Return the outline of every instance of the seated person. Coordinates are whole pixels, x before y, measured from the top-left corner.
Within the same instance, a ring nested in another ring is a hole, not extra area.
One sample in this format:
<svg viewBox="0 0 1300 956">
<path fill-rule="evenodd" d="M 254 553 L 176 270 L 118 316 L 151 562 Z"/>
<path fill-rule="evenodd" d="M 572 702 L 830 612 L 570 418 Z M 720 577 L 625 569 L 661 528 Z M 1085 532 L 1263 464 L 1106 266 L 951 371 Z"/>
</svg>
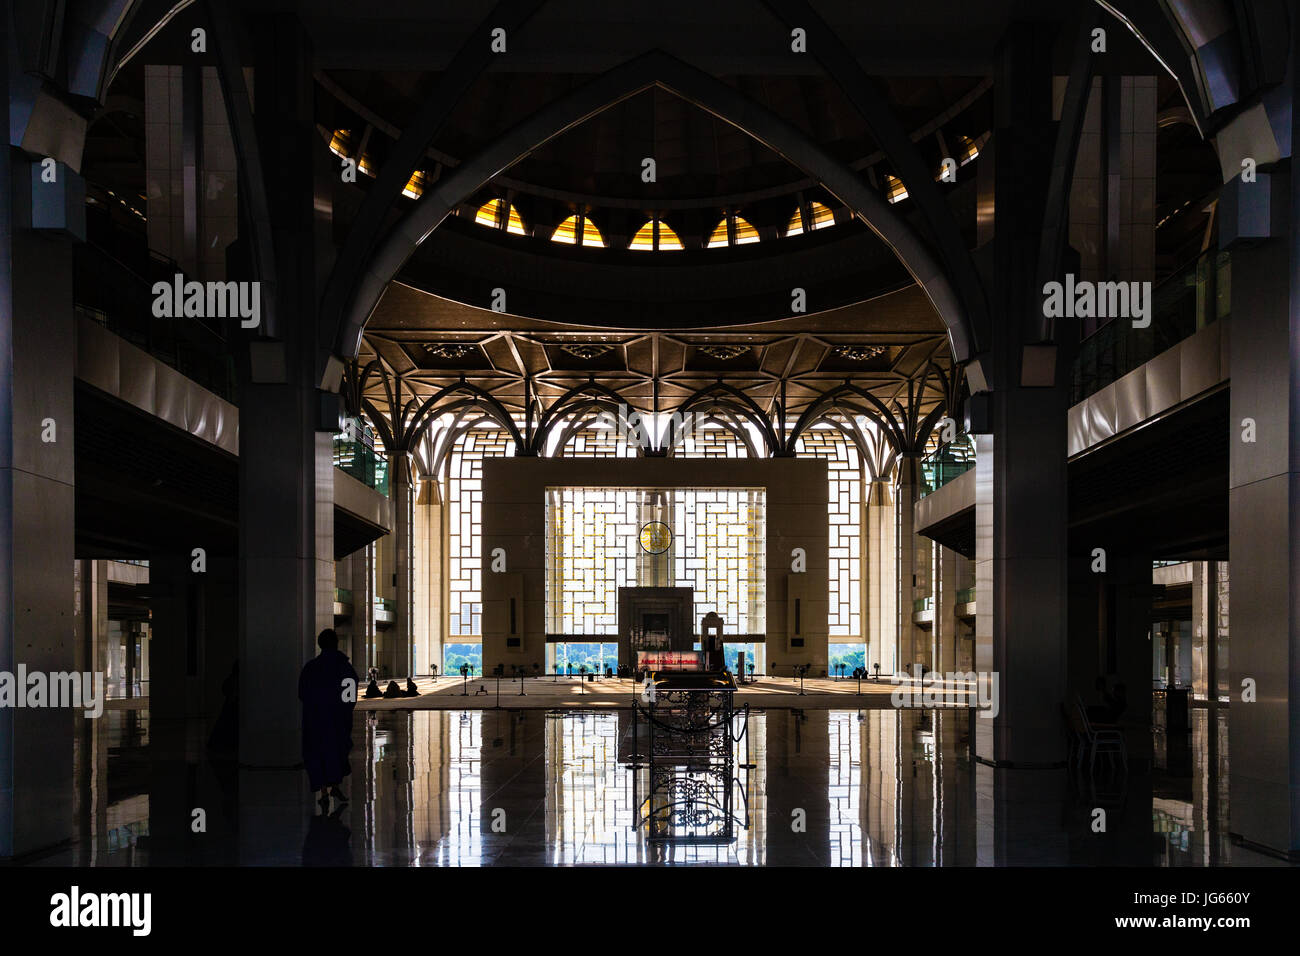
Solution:
<svg viewBox="0 0 1300 956">
<path fill-rule="evenodd" d="M 411 677 L 408 677 L 405 690 L 403 696 L 410 697 L 415 697 L 419 696 L 419 692 Z"/>
<path fill-rule="evenodd" d="M 383 696 L 382 692 L 379 687 L 376 679 L 372 677 L 367 686 L 364 696 L 367 698 L 378 698 Z"/>
<path fill-rule="evenodd" d="M 385 699 L 394 699 L 403 696 L 400 688 L 398 684 L 395 680 L 390 680 L 385 690 L 383 695 Z"/>
</svg>

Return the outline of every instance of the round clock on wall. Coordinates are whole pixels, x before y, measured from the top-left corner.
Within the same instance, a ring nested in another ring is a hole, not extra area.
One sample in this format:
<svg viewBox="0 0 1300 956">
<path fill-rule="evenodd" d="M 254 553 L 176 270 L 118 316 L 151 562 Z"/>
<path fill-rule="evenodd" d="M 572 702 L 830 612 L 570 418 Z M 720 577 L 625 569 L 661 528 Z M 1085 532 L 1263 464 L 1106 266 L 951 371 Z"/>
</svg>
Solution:
<svg viewBox="0 0 1300 956">
<path fill-rule="evenodd" d="M 666 524 L 660 521 L 651 521 L 643 526 L 639 535 L 640 546 L 647 552 L 653 554 L 661 554 L 667 551 L 670 546 L 672 538 L 672 532 Z"/>
</svg>

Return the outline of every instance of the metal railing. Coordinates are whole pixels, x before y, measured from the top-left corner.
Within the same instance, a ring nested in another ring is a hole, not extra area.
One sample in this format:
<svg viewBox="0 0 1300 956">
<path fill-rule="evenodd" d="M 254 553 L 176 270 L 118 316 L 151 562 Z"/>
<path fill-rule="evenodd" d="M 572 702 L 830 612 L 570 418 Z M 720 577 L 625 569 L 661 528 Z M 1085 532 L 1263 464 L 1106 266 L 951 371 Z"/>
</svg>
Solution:
<svg viewBox="0 0 1300 956">
<path fill-rule="evenodd" d="M 1228 252 L 1211 250 L 1160 282 L 1153 290 L 1151 326 L 1141 329 L 1133 328 L 1130 319 L 1111 320 L 1081 342 L 1074 366 L 1072 403 L 1080 402 L 1211 323 L 1230 316 L 1231 290 L 1231 258 Z"/>
<path fill-rule="evenodd" d="M 182 268 L 173 260 L 147 247 L 143 237 L 129 233 L 87 207 L 87 241 L 74 246 L 73 297 L 76 311 L 173 368 L 201 386 L 228 401 L 238 405 L 234 352 L 223 321 L 195 317 L 161 318 L 153 316 L 153 284 L 159 281 L 171 283 Z"/>
<path fill-rule="evenodd" d="M 386 457 L 364 441 L 348 439 L 342 432 L 334 436 L 334 465 L 345 473 L 386 496 L 389 494 L 388 463 Z"/>
<path fill-rule="evenodd" d="M 954 441 L 940 446 L 921 460 L 921 479 L 919 496 L 924 497 L 950 482 L 975 466 L 976 458 L 974 443 L 969 435 L 961 434 Z"/>
</svg>

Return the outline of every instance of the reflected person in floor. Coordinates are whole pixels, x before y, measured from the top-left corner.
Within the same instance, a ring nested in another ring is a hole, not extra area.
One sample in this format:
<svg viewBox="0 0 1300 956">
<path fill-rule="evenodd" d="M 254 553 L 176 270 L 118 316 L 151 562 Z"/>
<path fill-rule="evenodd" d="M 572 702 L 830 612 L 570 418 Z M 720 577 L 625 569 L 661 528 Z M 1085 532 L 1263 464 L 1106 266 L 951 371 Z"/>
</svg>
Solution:
<svg viewBox="0 0 1300 956">
<path fill-rule="evenodd" d="M 302 850 L 302 866 L 344 867 L 353 864 L 350 844 L 350 831 L 340 820 L 341 806 L 330 813 L 313 816 Z"/>
<path fill-rule="evenodd" d="M 222 754 L 236 754 L 238 749 L 239 731 L 239 688 L 238 659 L 233 664 L 230 672 L 221 685 L 221 690 L 224 698 L 221 710 L 208 741 L 209 750 Z"/>
<path fill-rule="evenodd" d="M 319 655 L 304 666 L 299 679 L 299 697 L 303 705 L 302 724 L 303 758 L 313 792 L 319 790 L 322 812 L 328 812 L 331 795 L 341 804 L 347 801 L 340 787 L 343 777 L 350 773 L 348 754 L 352 747 L 351 732 L 358 676 L 346 656 L 338 650 L 338 640 L 334 630 L 326 628 L 318 637 Z"/>
</svg>

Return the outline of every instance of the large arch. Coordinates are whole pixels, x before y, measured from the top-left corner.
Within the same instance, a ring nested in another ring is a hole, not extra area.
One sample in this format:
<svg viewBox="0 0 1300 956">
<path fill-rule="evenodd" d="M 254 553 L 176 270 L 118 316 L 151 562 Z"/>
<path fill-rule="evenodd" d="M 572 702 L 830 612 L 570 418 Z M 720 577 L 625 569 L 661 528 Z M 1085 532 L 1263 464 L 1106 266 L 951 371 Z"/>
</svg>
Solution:
<svg viewBox="0 0 1300 956">
<path fill-rule="evenodd" d="M 915 230 L 851 170 L 828 154 L 792 125 L 714 77 L 658 49 L 624 63 L 563 96 L 506 133 L 474 158 L 466 161 L 419 200 L 366 262 L 335 334 L 336 351 L 346 359 L 358 353 L 365 324 L 389 284 L 424 239 L 457 207 L 502 171 L 562 133 L 647 88 L 658 85 L 750 135 L 827 188 L 888 245 L 921 288 L 946 326 L 956 362 L 964 363 L 977 351 L 968 311 L 936 257 Z"/>
<path fill-rule="evenodd" d="M 478 78 L 486 71 L 496 55 L 492 51 L 491 37 L 494 30 L 504 28 L 511 36 L 539 10 L 546 0 L 501 0 L 465 40 L 456 56 L 414 118 L 408 123 L 365 198 L 327 280 L 318 321 L 324 342 L 332 341 L 341 311 L 346 307 L 348 294 L 365 264 L 367 252 L 378 239 L 387 215 L 399 198 L 412 170 L 418 167 L 432 141 Z"/>
</svg>

